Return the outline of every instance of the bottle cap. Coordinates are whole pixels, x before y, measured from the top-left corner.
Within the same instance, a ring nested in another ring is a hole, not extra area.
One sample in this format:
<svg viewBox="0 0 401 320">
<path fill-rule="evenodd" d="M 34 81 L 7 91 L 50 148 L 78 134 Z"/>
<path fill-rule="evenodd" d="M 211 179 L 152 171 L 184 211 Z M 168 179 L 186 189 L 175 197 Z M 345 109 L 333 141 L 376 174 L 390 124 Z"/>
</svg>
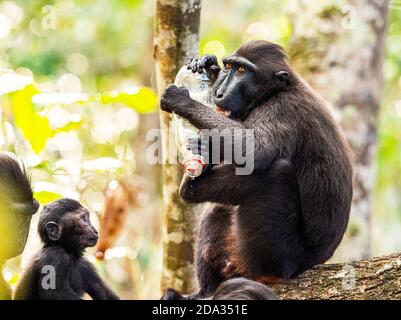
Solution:
<svg viewBox="0 0 401 320">
<path fill-rule="evenodd" d="M 182 164 L 184 168 L 186 175 L 191 178 L 195 178 L 199 176 L 202 172 L 203 168 L 205 165 L 205 163 L 201 155 L 192 155 L 192 156 L 184 160 Z"/>
</svg>

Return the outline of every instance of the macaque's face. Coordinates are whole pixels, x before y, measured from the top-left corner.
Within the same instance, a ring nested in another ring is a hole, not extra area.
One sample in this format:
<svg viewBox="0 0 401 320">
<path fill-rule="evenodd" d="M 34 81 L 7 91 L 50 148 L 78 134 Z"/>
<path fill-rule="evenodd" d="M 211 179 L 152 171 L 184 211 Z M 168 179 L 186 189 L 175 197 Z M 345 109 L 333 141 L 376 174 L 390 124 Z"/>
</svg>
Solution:
<svg viewBox="0 0 401 320">
<path fill-rule="evenodd" d="M 73 252 L 80 253 L 86 248 L 95 246 L 98 240 L 98 232 L 90 222 L 89 211 L 81 205 L 78 201 L 71 199 L 63 198 L 46 205 L 43 209 L 39 220 L 38 229 L 39 233 L 44 244 L 49 245 L 57 245 Z"/>
<path fill-rule="evenodd" d="M 252 100 L 252 93 L 248 91 L 256 85 L 256 71 L 251 63 L 245 59 L 233 56 L 223 60 L 224 64 L 222 71 L 219 74 L 213 87 L 213 94 L 214 102 L 216 105 L 216 111 L 219 112 L 232 119 L 237 119 L 244 115 Z"/>
<path fill-rule="evenodd" d="M 258 107 L 261 101 L 265 101 L 275 94 L 283 90 L 287 90 L 291 82 L 291 78 L 290 69 L 285 60 L 285 54 L 278 46 L 272 45 L 267 45 L 264 41 L 257 44 L 248 43 L 243 46 L 232 55 L 222 60 L 224 65 L 217 78 L 213 86 L 213 96 L 214 102 L 217 106 L 216 111 L 221 113 L 232 119 L 245 120 L 253 109 Z"/>
<path fill-rule="evenodd" d="M 80 243 L 80 246 L 84 248 L 91 247 L 95 246 L 98 240 L 98 233 L 94 226 L 91 223 L 88 210 L 82 207 L 68 216 L 64 217 L 71 220 L 72 224 L 71 229 L 67 232 L 70 234 L 65 236 L 72 238 L 70 240 Z"/>
</svg>

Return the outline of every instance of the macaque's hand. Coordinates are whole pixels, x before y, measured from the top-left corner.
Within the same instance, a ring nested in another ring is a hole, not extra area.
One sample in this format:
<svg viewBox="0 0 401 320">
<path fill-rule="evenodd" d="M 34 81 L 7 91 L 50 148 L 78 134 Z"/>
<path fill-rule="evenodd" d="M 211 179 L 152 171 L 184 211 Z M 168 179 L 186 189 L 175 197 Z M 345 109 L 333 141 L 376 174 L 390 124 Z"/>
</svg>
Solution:
<svg viewBox="0 0 401 320">
<path fill-rule="evenodd" d="M 212 55 L 206 55 L 200 58 L 190 58 L 189 62 L 187 64 L 187 69 L 190 70 L 195 73 L 195 72 L 202 73 L 203 73 L 205 70 L 212 82 L 212 84 L 217 77 L 217 76 L 220 70 L 216 56 Z"/>
<path fill-rule="evenodd" d="M 187 145 L 187 149 L 191 151 L 194 155 L 201 155 L 204 161 L 205 165 L 202 171 L 201 176 L 207 173 L 213 166 L 214 165 L 219 164 L 219 157 L 216 158 L 218 159 L 213 159 L 213 154 L 213 150 L 210 137 L 206 136 L 202 136 L 202 134 L 197 138 L 190 138 L 188 141 Z M 213 160 L 216 162 L 217 163 L 213 163 Z"/>
<path fill-rule="evenodd" d="M 178 87 L 172 84 L 167 87 L 161 98 L 160 104 L 161 110 L 168 112 L 178 112 L 183 109 L 188 107 L 194 101 L 190 98 L 189 91 L 184 87 Z"/>
<path fill-rule="evenodd" d="M 189 150 L 195 155 L 201 155 L 204 159 L 205 163 L 207 164 L 211 163 L 210 158 L 211 157 L 210 150 L 208 142 L 203 139 L 200 137 L 196 138 L 190 138 L 188 139 L 187 148 Z"/>
<path fill-rule="evenodd" d="M 185 300 L 187 299 L 175 290 L 170 288 L 169 288 L 167 289 L 166 289 L 163 295 L 160 299 L 161 300 Z"/>
</svg>

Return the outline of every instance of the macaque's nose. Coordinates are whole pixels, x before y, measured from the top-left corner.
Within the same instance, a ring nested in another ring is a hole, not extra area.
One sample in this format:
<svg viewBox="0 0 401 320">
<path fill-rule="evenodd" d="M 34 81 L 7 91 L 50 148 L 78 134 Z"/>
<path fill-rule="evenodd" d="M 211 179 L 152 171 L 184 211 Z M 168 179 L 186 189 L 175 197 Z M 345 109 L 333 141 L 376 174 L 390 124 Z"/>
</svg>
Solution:
<svg viewBox="0 0 401 320">
<path fill-rule="evenodd" d="M 218 99 L 222 99 L 224 95 L 222 91 L 221 92 L 220 90 L 216 92 L 216 98 Z"/>
<path fill-rule="evenodd" d="M 96 228 L 93 227 L 92 230 L 95 235 L 98 236 L 98 230 L 97 232 Z"/>
</svg>

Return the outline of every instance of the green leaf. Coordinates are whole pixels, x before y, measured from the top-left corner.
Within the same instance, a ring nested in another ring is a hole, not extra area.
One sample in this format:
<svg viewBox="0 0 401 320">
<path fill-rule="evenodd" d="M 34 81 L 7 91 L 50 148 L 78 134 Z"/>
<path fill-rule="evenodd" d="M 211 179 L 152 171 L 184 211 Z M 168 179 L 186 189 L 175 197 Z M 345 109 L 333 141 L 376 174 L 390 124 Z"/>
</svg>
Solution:
<svg viewBox="0 0 401 320">
<path fill-rule="evenodd" d="M 105 104 L 116 103 L 122 103 L 140 113 L 148 113 L 156 111 L 157 101 L 157 96 L 155 92 L 151 88 L 145 87 L 133 87 L 127 89 L 123 91 L 115 91 L 102 94 L 100 98 L 101 102 Z"/>
<path fill-rule="evenodd" d="M 21 131 L 24 136 L 30 143 L 34 152 L 37 153 L 44 149 L 47 140 L 54 135 L 54 133 L 50 126 L 48 119 L 37 113 L 34 108 L 32 102 L 32 96 L 40 92 L 32 85 L 28 85 L 23 89 L 11 94 L 11 105 L 16 125 Z"/>
<path fill-rule="evenodd" d="M 38 192 L 34 192 L 34 197 L 40 204 L 44 205 L 51 202 L 61 198 L 62 197 L 61 195 L 54 192 L 48 191 L 40 191 Z"/>
<path fill-rule="evenodd" d="M 63 132 L 67 132 L 72 130 L 76 130 L 80 129 L 81 126 L 83 122 L 82 120 L 78 121 L 72 121 L 65 125 L 65 126 L 55 129 L 55 133 Z"/>
</svg>

